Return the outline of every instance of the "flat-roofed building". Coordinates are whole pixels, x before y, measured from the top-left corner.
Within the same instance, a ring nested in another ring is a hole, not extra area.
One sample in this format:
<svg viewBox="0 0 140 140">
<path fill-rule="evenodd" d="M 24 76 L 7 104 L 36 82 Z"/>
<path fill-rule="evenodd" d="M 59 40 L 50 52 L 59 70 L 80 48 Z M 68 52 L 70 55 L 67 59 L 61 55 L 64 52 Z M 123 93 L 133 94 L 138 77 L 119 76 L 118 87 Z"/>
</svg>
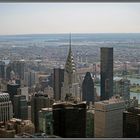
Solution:
<svg viewBox="0 0 140 140">
<path fill-rule="evenodd" d="M 113 87 L 114 93 L 114 95 L 119 94 L 123 99 L 128 100 L 130 99 L 130 80 L 123 78 L 124 79 L 115 80 L 114 83 L 114 87 L 113 85 L 114 89 Z"/>
<path fill-rule="evenodd" d="M 53 104 L 53 121 L 54 121 L 53 125 L 54 131 L 54 135 L 56 135 L 65 138 L 82 138 L 86 137 L 86 103 L 84 102 L 76 104 L 68 102 L 60 102 L 62 103 L 57 103 Z"/>
<path fill-rule="evenodd" d="M 20 88 L 20 85 L 15 83 L 13 81 L 7 84 L 7 92 L 8 92 L 10 96 L 10 100 L 13 102 L 14 95 L 17 95 L 18 93 L 18 88 Z"/>
<path fill-rule="evenodd" d="M 63 84 L 62 84 L 64 81 L 64 69 L 58 68 L 54 68 L 54 72 L 53 75 L 54 75 L 53 79 L 54 77 L 53 82 L 54 96 L 54 98 L 56 101 L 61 100 L 61 89 Z"/>
<path fill-rule="evenodd" d="M 132 107 L 128 109 L 126 110 L 128 111 L 124 111 L 123 116 L 123 137 L 128 138 L 140 138 L 140 108 L 136 107 Z"/>
<path fill-rule="evenodd" d="M 100 99 L 103 100 L 107 100 L 113 96 L 113 48 L 106 47 L 102 47 L 104 48 L 101 48 L 101 73 L 100 71 L 101 75 L 101 95 Z"/>
<path fill-rule="evenodd" d="M 31 102 L 31 119 L 35 126 L 36 133 L 37 132 L 39 132 L 39 117 L 38 112 L 43 108 L 45 108 L 50 107 L 48 108 L 52 107 L 53 101 L 53 99 L 48 97 L 48 95 L 46 94 L 43 93 L 45 92 L 39 92 L 37 93 L 32 97 Z"/>
<path fill-rule="evenodd" d="M 14 117 L 17 118 L 25 120 L 29 119 L 28 118 L 28 106 L 27 102 L 26 97 L 25 95 L 14 95 L 13 101 L 15 101 L 13 103 Z"/>
<path fill-rule="evenodd" d="M 111 99 L 98 102 L 95 102 L 95 112 L 94 125 L 94 129 L 95 137 L 102 138 L 121 138 L 123 135 L 123 112 L 125 108 L 125 101 L 118 97 L 112 97 Z"/>
</svg>

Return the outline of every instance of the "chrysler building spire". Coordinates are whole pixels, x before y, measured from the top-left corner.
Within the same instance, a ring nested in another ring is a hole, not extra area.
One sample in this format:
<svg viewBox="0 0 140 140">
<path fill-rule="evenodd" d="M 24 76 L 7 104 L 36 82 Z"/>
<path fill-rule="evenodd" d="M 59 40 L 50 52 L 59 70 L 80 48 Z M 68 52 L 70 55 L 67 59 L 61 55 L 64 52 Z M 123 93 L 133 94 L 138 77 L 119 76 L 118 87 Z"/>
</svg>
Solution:
<svg viewBox="0 0 140 140">
<path fill-rule="evenodd" d="M 64 82 L 62 88 L 61 100 L 66 100 L 67 95 L 68 96 L 72 96 L 71 97 L 77 100 L 79 100 L 81 96 L 80 95 L 80 90 L 77 76 L 76 67 L 75 62 L 74 64 L 74 59 L 72 54 L 71 43 L 71 33 L 69 36 L 69 50 L 67 58 L 65 65 L 64 76 Z"/>
<path fill-rule="evenodd" d="M 70 33 L 69 42 L 69 50 L 68 55 L 65 66 L 65 70 L 69 76 L 69 84 L 71 84 L 72 80 L 72 75 L 76 70 L 76 69 L 73 56 L 72 54 L 71 45 L 71 35 Z"/>
</svg>

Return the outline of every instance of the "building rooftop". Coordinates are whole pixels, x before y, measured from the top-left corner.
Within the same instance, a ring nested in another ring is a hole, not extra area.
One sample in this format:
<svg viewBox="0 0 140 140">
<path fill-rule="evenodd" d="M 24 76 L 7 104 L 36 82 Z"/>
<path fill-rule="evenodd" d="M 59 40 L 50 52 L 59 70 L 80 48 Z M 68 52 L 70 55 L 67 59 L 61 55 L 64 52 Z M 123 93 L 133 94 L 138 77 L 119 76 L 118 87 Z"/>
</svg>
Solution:
<svg viewBox="0 0 140 140">
<path fill-rule="evenodd" d="M 126 112 L 129 113 L 133 113 L 139 115 L 140 115 L 140 107 L 130 107 L 132 108 L 128 108 Z"/>
<path fill-rule="evenodd" d="M 78 108 L 79 108 L 83 107 L 81 108 L 86 107 L 86 102 L 81 102 L 76 104 L 71 102 L 62 102 L 58 103 L 54 103 L 53 106 L 54 110 L 56 108 L 70 108 L 68 109 L 73 108 L 78 106 Z"/>
<path fill-rule="evenodd" d="M 106 100 L 98 102 L 98 103 L 105 104 L 111 104 L 124 102 L 124 101 L 121 97 L 117 96 L 113 97 L 108 100 Z"/>
<path fill-rule="evenodd" d="M 61 105 L 59 104 L 68 105 L 73 105 L 82 104 L 86 104 L 86 101 L 81 102 L 76 104 L 71 102 L 67 102 L 66 101 L 62 102 L 57 102 L 52 105 Z"/>
<path fill-rule="evenodd" d="M 12 81 L 11 81 L 7 83 L 9 84 L 7 85 L 11 85 L 15 86 L 20 85 Z"/>
<path fill-rule="evenodd" d="M 43 108 L 39 111 L 52 111 L 52 108 Z"/>
<path fill-rule="evenodd" d="M 4 93 L 0 92 L 0 102 L 7 101 L 10 99 L 9 94 L 8 93 Z"/>
<path fill-rule="evenodd" d="M 35 97 L 40 97 L 41 96 L 48 97 L 48 94 L 46 94 L 42 91 L 37 92 L 39 93 L 35 93 Z"/>
<path fill-rule="evenodd" d="M 111 99 L 97 102 L 95 102 L 95 111 L 100 111 L 98 110 L 102 111 L 100 110 L 104 111 L 115 110 L 117 109 L 118 111 L 118 109 L 123 110 L 125 109 L 125 102 L 122 98 L 118 98 L 112 97 Z"/>
</svg>

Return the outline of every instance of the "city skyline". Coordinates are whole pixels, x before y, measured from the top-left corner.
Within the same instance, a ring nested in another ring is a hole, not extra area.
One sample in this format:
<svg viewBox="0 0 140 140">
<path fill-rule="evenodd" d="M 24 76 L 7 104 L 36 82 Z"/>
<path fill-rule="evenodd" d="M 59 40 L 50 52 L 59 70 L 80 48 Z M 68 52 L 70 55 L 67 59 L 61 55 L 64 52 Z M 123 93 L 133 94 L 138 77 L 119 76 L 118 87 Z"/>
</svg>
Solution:
<svg viewBox="0 0 140 140">
<path fill-rule="evenodd" d="M 135 138 L 140 137 L 140 62 L 139 57 L 140 47 L 140 5 L 132 3 L 12 3 L 0 4 L 0 60 L 0 138 L 126 138 Z"/>
<path fill-rule="evenodd" d="M 140 33 L 140 26 L 139 28 L 140 21 L 139 17 L 140 11 L 140 3 L 4 3 L 0 5 L 0 16 L 1 20 L 0 27 L 1 32 L 0 35 L 4 35 L 25 34 L 38 34 L 59 33 L 70 33 L 68 32 L 77 33 Z"/>
<path fill-rule="evenodd" d="M 139 47 L 140 42 L 139 37 L 134 35 L 128 36 L 125 35 L 120 37 L 120 34 L 115 36 L 115 42 L 111 33 L 110 37 L 112 38 L 106 39 L 107 35 L 96 36 L 95 40 L 92 40 L 93 35 L 88 35 L 84 38 L 79 35 L 75 40 L 78 44 L 77 54 L 71 47 L 71 35 L 69 39 L 69 43 L 66 42 L 62 35 L 58 36 L 63 39 L 58 40 L 56 35 L 56 40 L 49 40 L 55 43 L 55 45 L 48 45 L 49 41 L 45 41 L 48 39 L 43 39 L 44 35 L 32 38 L 32 35 L 26 38 L 26 36 L 21 36 L 22 40 L 18 40 L 19 36 L 15 36 L 14 39 L 1 41 L 1 47 L 0 76 L 0 114 L 2 114 L 0 126 L 0 138 L 52 138 L 56 137 L 65 138 L 108 138 L 139 137 L 140 131 L 139 126 L 137 130 L 137 124 L 139 124 L 139 120 L 140 109 L 139 104 L 140 100 L 139 96 L 140 90 L 140 76 Z M 118 61 L 115 61 L 114 54 L 119 50 L 122 60 L 117 56 Z M 130 59 L 132 61 L 128 61 L 131 56 L 126 52 L 130 52 L 135 57 Z M 95 48 L 99 47 L 94 55 L 91 48 Z M 60 63 L 65 65 L 64 69 L 59 69 Z M 17 47 L 10 47 L 16 42 L 18 42 Z M 87 53 L 86 48 L 91 51 L 91 55 Z M 100 60 L 96 61 L 94 58 L 99 57 L 100 55 Z M 83 54 L 78 49 L 82 47 Z M 67 57 L 61 57 L 64 52 Z M 74 54 L 78 56 L 74 61 Z M 64 43 L 68 43 L 60 46 L 59 43 Z M 10 37 L 6 36 L 1 38 L 5 39 Z M 34 40 L 38 44 L 34 46 Z M 27 53 L 29 53 L 29 57 L 25 57 Z M 61 50 L 59 55 L 57 49 Z M 24 47 L 20 47 L 22 42 Z M 126 76 L 121 74 L 125 72 Z M 87 44 L 85 48 L 84 42 Z M 64 48 L 69 47 L 69 50 Z M 100 47 L 100 54 L 98 51 Z M 48 57 L 41 57 L 44 55 Z M 127 62 L 123 63 L 125 59 Z M 122 90 L 115 90 L 120 88 Z M 5 62 L 9 59 L 8 63 Z M 134 130 L 132 131 L 129 126 Z M 137 54 L 132 52 L 138 52 Z"/>
</svg>

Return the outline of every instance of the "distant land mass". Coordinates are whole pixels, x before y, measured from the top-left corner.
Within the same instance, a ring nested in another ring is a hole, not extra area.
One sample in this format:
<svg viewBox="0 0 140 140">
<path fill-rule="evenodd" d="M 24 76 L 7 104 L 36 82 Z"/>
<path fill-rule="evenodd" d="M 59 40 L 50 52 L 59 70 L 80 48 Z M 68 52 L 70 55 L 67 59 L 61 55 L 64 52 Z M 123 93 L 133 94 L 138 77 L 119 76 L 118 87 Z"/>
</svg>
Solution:
<svg viewBox="0 0 140 140">
<path fill-rule="evenodd" d="M 140 43 L 140 33 L 81 33 L 83 34 L 79 33 L 70 34 L 72 35 L 72 41 L 76 42 L 77 41 L 122 41 L 120 42 L 129 41 L 139 41 Z M 32 40 L 41 41 L 46 41 L 50 42 L 57 41 L 59 42 L 66 41 L 69 39 L 69 34 L 26 34 L 24 35 L 0 35 L 0 41 L 34 41 Z"/>
<path fill-rule="evenodd" d="M 89 33 L 91 34 L 83 33 L 84 34 L 79 33 L 75 34 L 71 33 L 71 40 L 72 50 L 75 58 L 78 56 L 83 56 L 83 62 L 86 56 L 91 64 L 94 60 L 94 62 L 99 62 L 100 60 L 100 48 L 103 47 L 113 47 L 114 49 L 114 60 L 123 62 L 126 61 L 135 62 L 139 62 L 140 46 L 140 33 Z M 46 57 L 52 60 L 65 60 L 66 58 L 69 46 L 69 33 L 67 34 L 38 34 L 16 35 L 8 35 L 0 36 L 0 59 L 8 59 L 12 57 L 21 58 L 36 59 L 36 57 L 42 57 L 42 58 Z"/>
</svg>

